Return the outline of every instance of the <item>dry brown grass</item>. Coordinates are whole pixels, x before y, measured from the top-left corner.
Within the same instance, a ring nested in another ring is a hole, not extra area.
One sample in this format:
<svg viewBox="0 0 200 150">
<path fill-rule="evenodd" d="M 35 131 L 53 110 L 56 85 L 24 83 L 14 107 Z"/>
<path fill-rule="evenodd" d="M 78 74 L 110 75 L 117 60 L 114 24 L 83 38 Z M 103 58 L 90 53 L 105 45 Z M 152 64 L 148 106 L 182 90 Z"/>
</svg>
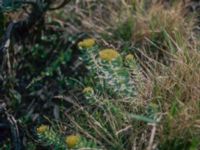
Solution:
<svg viewBox="0 0 200 150">
<path fill-rule="evenodd" d="M 200 110 L 199 107 L 200 99 L 200 95 L 199 91 L 200 87 L 200 55 L 198 51 L 194 50 L 190 50 L 190 52 L 186 55 L 187 52 L 182 51 L 177 54 L 175 58 L 174 63 L 167 68 L 163 69 L 162 75 L 159 74 L 154 78 L 155 82 L 154 84 L 155 88 L 153 92 L 152 98 L 154 102 L 161 104 L 161 109 L 164 116 L 162 125 L 164 133 L 163 132 L 159 135 L 163 135 L 163 139 L 169 138 L 180 137 L 195 135 L 199 129 L 199 114 Z M 166 128 L 168 129 L 166 134 Z"/>
<path fill-rule="evenodd" d="M 64 16 L 66 23 L 67 30 L 71 33 L 82 32 L 95 33 L 95 35 L 96 35 L 103 32 L 108 31 L 109 28 L 113 27 L 115 24 L 116 19 L 119 19 L 119 16 L 122 15 L 120 9 L 121 11 L 125 7 L 123 2 L 122 1 L 108 0 L 110 1 L 102 0 L 88 0 L 82 1 L 76 0 L 71 3 L 72 4 L 67 5 L 64 11 L 64 14 L 69 14 L 66 16 Z M 73 23 L 77 22 L 77 24 Z"/>
</svg>

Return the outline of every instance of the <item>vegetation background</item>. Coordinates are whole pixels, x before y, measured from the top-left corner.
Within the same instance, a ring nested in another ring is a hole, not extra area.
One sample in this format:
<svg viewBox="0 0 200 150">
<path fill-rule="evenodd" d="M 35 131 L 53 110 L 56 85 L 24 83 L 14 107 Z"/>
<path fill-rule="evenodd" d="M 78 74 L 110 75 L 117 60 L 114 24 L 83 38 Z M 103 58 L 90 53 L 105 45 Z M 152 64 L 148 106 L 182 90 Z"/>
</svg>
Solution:
<svg viewBox="0 0 200 150">
<path fill-rule="evenodd" d="M 20 44 L 13 43 L 7 54 L 0 71 L 0 102 L 6 103 L 6 110 L 1 111 L 0 132 L 0 149 L 11 149 L 16 147 L 12 144 L 17 141 L 12 136 L 12 126 L 8 126 L 8 114 L 14 118 L 18 127 L 22 147 L 27 150 L 52 149 L 60 149 L 129 150 L 200 150 L 200 79 L 199 4 L 199 0 L 112 0 L 74 0 L 67 4 L 64 8 L 54 11 L 47 12 L 43 24 L 39 24 L 31 30 L 26 39 Z M 23 16 L 22 9 L 4 14 L 4 24 L 10 19 L 17 19 Z"/>
</svg>

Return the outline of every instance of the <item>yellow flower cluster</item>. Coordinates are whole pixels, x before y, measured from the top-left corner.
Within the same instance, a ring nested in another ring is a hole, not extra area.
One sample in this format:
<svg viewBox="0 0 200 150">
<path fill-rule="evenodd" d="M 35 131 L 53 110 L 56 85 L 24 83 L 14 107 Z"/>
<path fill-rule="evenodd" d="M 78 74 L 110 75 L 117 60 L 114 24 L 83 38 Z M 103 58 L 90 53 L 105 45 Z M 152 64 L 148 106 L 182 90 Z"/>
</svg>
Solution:
<svg viewBox="0 0 200 150">
<path fill-rule="evenodd" d="M 106 61 L 110 61 L 114 60 L 120 56 L 120 54 L 114 49 L 104 49 L 99 52 L 99 56 L 101 59 Z"/>
<path fill-rule="evenodd" d="M 83 93 L 88 93 L 93 94 L 94 92 L 93 88 L 91 87 L 86 87 L 83 89 Z"/>
<path fill-rule="evenodd" d="M 43 133 L 48 130 L 49 130 L 49 126 L 45 125 L 42 125 L 37 128 L 37 133 L 41 134 L 42 133 Z"/>
<path fill-rule="evenodd" d="M 134 60 L 134 56 L 132 54 L 128 54 L 125 58 L 126 61 L 130 61 Z"/>
<path fill-rule="evenodd" d="M 90 48 L 94 46 L 95 44 L 95 39 L 89 38 L 88 39 L 84 39 L 84 40 L 79 42 L 78 45 L 80 48 Z"/>
<path fill-rule="evenodd" d="M 80 141 L 80 137 L 77 135 L 69 135 L 71 136 L 67 136 L 65 139 L 65 143 L 66 143 L 68 148 L 70 149 L 75 147 L 78 143 Z"/>
</svg>

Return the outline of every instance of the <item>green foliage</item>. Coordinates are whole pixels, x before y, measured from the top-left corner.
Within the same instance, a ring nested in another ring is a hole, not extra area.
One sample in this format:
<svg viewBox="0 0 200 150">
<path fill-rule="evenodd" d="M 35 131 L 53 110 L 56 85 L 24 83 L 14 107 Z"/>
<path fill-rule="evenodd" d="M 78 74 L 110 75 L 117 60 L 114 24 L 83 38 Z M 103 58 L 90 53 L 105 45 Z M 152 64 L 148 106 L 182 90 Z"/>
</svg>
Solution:
<svg viewBox="0 0 200 150">
<path fill-rule="evenodd" d="M 136 95 L 136 91 L 134 85 L 131 78 L 130 69 L 135 69 L 136 71 L 137 67 L 135 63 L 134 65 L 134 62 L 129 62 L 129 66 L 131 66 L 131 68 L 128 67 L 124 64 L 127 62 L 123 62 L 123 59 L 121 55 L 117 52 L 117 58 L 113 58 L 113 60 L 107 61 L 108 60 L 103 60 L 100 55 L 101 51 L 103 54 L 103 49 L 102 52 L 98 46 L 95 46 L 91 48 L 81 49 L 82 55 L 81 53 L 80 60 L 83 61 L 86 66 L 88 70 L 88 75 L 84 77 L 83 81 L 86 86 L 91 86 L 98 93 L 102 95 L 103 94 L 108 94 L 108 95 L 121 97 L 125 96 L 125 95 L 130 97 Z M 112 53 L 112 49 L 104 49 L 110 51 Z M 114 51 L 113 53 L 115 53 L 115 49 Z M 108 55 L 110 54 L 106 54 L 104 55 Z M 107 57 L 111 57 L 113 56 L 109 56 Z M 130 65 L 133 64 L 132 66 Z"/>
<path fill-rule="evenodd" d="M 198 150 L 200 145 L 199 139 L 198 141 L 196 138 L 191 138 L 190 140 L 188 139 L 181 139 L 177 137 L 174 139 L 170 140 L 166 140 L 166 142 L 161 144 L 159 148 L 163 150 Z"/>
<path fill-rule="evenodd" d="M 0 5 L 0 11 L 4 11 L 2 12 L 10 10 L 14 10 L 20 6 L 20 5 L 19 1 L 20 2 L 19 0 L 17 4 L 15 1 L 16 0 L 1 0 Z"/>
<path fill-rule="evenodd" d="M 65 150 L 66 148 L 66 144 L 64 143 L 64 139 L 57 133 L 51 128 L 48 128 L 47 130 L 41 133 L 38 132 L 38 137 L 41 143 L 42 143 L 46 146 L 50 146 L 53 145 L 55 150 Z"/>
<path fill-rule="evenodd" d="M 120 23 L 118 24 L 114 33 L 113 37 L 119 40 L 125 41 L 126 42 L 130 42 L 132 39 L 132 37 L 135 25 L 135 21 L 133 17 L 130 17 L 130 19 L 129 17 L 125 23 Z"/>
<path fill-rule="evenodd" d="M 83 148 L 94 149 L 99 150 L 97 149 L 101 150 L 101 148 L 99 148 L 95 142 L 91 140 L 89 140 L 82 136 L 81 138 L 80 136 L 80 141 L 76 147 L 77 149 L 80 148 L 80 149 Z"/>
</svg>

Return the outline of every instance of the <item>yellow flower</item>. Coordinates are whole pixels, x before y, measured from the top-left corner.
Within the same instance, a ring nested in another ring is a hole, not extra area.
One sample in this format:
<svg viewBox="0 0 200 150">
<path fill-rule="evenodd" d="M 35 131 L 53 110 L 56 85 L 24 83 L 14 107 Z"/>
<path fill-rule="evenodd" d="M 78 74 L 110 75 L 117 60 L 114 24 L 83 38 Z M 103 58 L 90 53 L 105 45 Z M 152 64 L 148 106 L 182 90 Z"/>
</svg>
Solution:
<svg viewBox="0 0 200 150">
<path fill-rule="evenodd" d="M 81 138 L 77 135 L 69 135 L 71 136 L 67 136 L 65 139 L 65 143 L 66 143 L 68 148 L 74 148 L 78 143 L 80 139 Z"/>
<path fill-rule="evenodd" d="M 88 93 L 93 94 L 94 92 L 93 88 L 91 87 L 86 87 L 83 89 L 83 93 Z"/>
<path fill-rule="evenodd" d="M 134 56 L 132 54 L 128 54 L 125 58 L 126 61 L 130 61 L 134 60 Z"/>
<path fill-rule="evenodd" d="M 104 49 L 100 51 L 99 54 L 99 55 L 102 60 L 111 61 L 115 59 L 121 55 L 114 49 Z"/>
<path fill-rule="evenodd" d="M 80 48 L 90 48 L 94 46 L 95 44 L 95 39 L 89 38 L 88 39 L 84 39 L 84 40 L 79 42 L 78 45 Z"/>
<path fill-rule="evenodd" d="M 37 128 L 37 133 L 43 133 L 49 129 L 49 126 L 45 125 L 42 125 Z"/>
</svg>

